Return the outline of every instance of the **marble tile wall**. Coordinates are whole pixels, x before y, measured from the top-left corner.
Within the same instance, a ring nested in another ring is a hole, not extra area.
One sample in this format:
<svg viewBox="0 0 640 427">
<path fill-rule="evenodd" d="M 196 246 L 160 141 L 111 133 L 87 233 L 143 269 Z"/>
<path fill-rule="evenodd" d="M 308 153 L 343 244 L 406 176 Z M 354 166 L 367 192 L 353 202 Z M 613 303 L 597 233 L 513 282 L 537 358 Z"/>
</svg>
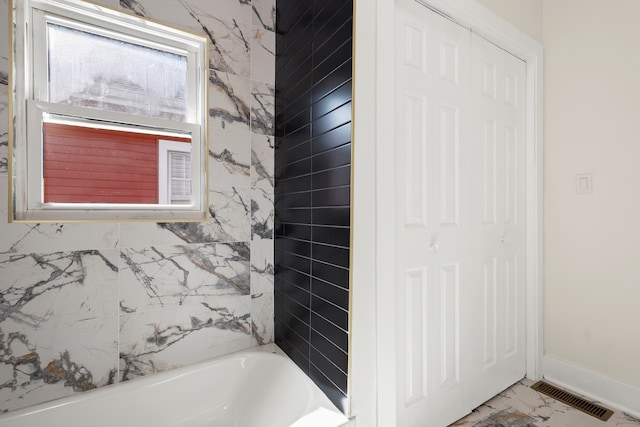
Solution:
<svg viewBox="0 0 640 427">
<path fill-rule="evenodd" d="M 98 3 L 209 36 L 210 41 L 209 130 L 210 194 L 209 221 L 201 223 L 8 224 L 8 90 L 9 48 L 6 37 L 0 40 L 0 411 L 10 411 L 63 396 L 204 360 L 212 357 L 273 341 L 273 246 L 274 128 L 275 0 L 175 0 L 159 2 L 155 0 L 103 0 Z M 0 32 L 6 34 L 9 27 L 8 0 L 0 0 Z"/>
</svg>

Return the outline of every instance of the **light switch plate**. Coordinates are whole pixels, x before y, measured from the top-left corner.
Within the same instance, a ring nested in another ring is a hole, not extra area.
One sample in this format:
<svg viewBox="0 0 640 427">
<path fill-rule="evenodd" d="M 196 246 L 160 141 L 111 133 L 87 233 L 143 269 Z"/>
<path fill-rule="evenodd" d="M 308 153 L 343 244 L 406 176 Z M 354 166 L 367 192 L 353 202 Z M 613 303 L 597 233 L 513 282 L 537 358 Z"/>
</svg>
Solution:
<svg viewBox="0 0 640 427">
<path fill-rule="evenodd" d="M 576 174 L 576 194 L 588 194 L 592 193 L 592 188 L 593 184 L 592 175 L 591 173 L 585 173 L 581 174 Z"/>
</svg>

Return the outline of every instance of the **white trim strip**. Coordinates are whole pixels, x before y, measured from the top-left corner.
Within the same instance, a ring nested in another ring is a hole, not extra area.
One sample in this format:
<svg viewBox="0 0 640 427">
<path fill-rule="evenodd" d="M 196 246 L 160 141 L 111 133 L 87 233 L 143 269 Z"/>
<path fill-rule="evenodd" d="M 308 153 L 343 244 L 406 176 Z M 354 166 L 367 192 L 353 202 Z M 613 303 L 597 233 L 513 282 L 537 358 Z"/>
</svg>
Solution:
<svg viewBox="0 0 640 427">
<path fill-rule="evenodd" d="M 544 360 L 544 376 L 548 381 L 601 403 L 614 409 L 625 412 L 640 419 L 640 388 L 629 385 L 607 377 L 553 358 L 545 355 Z"/>
</svg>

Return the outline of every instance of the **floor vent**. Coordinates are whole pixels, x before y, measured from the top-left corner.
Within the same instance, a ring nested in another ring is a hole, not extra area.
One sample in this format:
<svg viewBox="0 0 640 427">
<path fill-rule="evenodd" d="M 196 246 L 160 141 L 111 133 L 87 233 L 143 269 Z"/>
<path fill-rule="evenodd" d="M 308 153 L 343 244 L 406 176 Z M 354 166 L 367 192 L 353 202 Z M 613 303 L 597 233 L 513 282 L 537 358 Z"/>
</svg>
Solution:
<svg viewBox="0 0 640 427">
<path fill-rule="evenodd" d="M 594 403 L 574 394 L 557 387 L 544 381 L 539 381 L 531 386 L 532 389 L 549 396 L 574 408 L 603 421 L 607 421 L 612 416 L 613 411 Z"/>
</svg>

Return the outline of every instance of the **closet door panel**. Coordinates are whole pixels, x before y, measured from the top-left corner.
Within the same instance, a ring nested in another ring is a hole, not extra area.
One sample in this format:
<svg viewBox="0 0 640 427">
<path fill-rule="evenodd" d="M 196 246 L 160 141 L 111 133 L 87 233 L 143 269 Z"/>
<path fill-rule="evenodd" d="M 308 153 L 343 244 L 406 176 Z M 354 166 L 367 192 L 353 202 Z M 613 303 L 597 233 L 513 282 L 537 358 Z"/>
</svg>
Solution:
<svg viewBox="0 0 640 427">
<path fill-rule="evenodd" d="M 397 332 L 398 426 L 448 425 L 471 411 L 469 386 L 465 382 L 469 375 L 465 355 L 472 349 L 468 346 L 470 329 L 465 327 L 472 309 L 465 289 L 471 282 L 472 252 L 468 243 L 471 221 L 470 181 L 465 178 L 470 168 L 478 167 L 464 151 L 469 140 L 470 32 L 412 0 L 399 0 L 396 8 L 395 108 L 396 135 L 389 148 L 395 151 L 397 223 L 393 225 L 397 236 L 397 321 L 395 327 Z"/>
<path fill-rule="evenodd" d="M 472 123 L 472 151 L 481 164 L 481 178 L 473 183 L 474 206 L 480 207 L 474 220 L 480 235 L 478 253 L 482 261 L 482 274 L 481 285 L 473 288 L 474 299 L 481 301 L 483 320 L 479 324 L 474 346 L 483 349 L 483 357 L 476 357 L 471 362 L 474 387 L 473 403 L 477 406 L 525 376 L 525 281 L 525 152 L 525 109 L 524 102 L 526 67 L 524 62 L 473 33 L 471 41 L 472 66 L 471 101 L 474 108 Z"/>
</svg>

